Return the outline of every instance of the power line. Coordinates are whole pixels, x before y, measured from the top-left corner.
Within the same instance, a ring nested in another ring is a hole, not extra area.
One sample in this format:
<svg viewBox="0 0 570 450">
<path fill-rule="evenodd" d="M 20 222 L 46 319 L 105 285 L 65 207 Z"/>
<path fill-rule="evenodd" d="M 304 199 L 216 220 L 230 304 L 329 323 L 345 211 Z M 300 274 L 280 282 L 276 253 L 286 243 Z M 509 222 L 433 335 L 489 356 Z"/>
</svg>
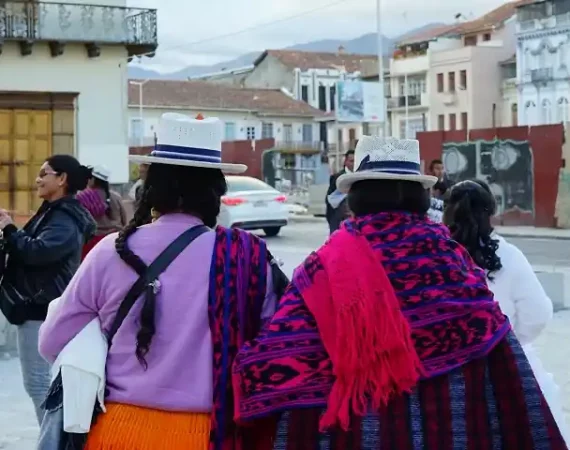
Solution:
<svg viewBox="0 0 570 450">
<path fill-rule="evenodd" d="M 184 47 L 197 45 L 236 36 L 261 28 L 285 22 L 309 15 L 319 11 L 333 7 L 343 3 L 349 2 L 351 0 L 338 0 L 328 4 L 290 16 L 281 19 L 277 19 L 248 27 L 237 31 L 202 39 L 188 43 L 183 43 L 168 47 L 164 50 L 172 50 Z M 157 53 L 154 51 L 136 55 L 138 57 L 153 56 Z"/>
</svg>

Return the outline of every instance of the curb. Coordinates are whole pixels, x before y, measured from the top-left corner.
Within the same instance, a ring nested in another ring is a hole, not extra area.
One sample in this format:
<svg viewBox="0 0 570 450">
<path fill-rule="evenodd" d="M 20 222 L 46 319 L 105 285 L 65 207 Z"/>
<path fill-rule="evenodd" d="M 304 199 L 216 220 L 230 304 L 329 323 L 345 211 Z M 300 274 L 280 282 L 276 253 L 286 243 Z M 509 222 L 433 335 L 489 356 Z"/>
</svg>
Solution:
<svg viewBox="0 0 570 450">
<path fill-rule="evenodd" d="M 564 241 L 570 241 L 570 235 L 557 235 L 553 234 L 549 235 L 542 234 L 520 233 L 515 233 L 498 230 L 499 234 L 504 237 L 512 238 L 529 239 L 557 240 Z M 306 215 L 292 214 L 288 217 L 290 222 L 299 223 L 317 223 L 326 222 L 325 217 L 321 217 L 310 215 Z"/>
<path fill-rule="evenodd" d="M 326 223 L 326 221 L 325 217 L 319 217 L 311 215 L 300 215 L 292 214 L 288 217 L 290 222 L 303 223 Z"/>
<path fill-rule="evenodd" d="M 551 240 L 570 241 L 570 236 L 554 235 L 549 235 L 531 234 L 527 233 L 523 234 L 504 232 L 499 232 L 500 235 L 507 238 L 533 239 Z"/>
</svg>

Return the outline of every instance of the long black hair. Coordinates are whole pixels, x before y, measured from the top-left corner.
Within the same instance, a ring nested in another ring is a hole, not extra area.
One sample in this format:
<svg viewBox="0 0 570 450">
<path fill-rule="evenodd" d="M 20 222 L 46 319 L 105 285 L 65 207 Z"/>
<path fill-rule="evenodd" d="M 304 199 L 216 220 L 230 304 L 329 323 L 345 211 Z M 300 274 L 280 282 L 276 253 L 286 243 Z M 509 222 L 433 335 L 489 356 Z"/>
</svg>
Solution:
<svg viewBox="0 0 570 450">
<path fill-rule="evenodd" d="M 67 176 L 67 183 L 66 194 L 70 195 L 74 195 L 78 192 L 86 188 L 88 181 L 91 177 L 91 171 L 87 166 L 81 165 L 77 159 L 69 155 L 58 154 L 47 158 L 45 162 L 59 175 L 66 174 Z"/>
<path fill-rule="evenodd" d="M 173 165 L 152 164 L 149 168 L 147 177 L 143 186 L 141 200 L 137 206 L 132 221 L 120 232 L 116 242 L 116 250 L 121 258 L 140 275 L 144 274 L 147 267 L 140 257 L 130 250 L 127 243 L 129 237 L 141 226 L 149 222 L 152 209 L 161 215 L 178 212 L 194 215 L 199 218 L 209 227 L 215 227 L 220 209 L 221 198 L 227 191 L 226 179 L 221 171 L 216 169 L 206 169 Z M 136 338 L 136 356 L 143 367 L 147 367 L 145 357 L 148 353 L 155 331 L 155 291 L 147 288 L 140 318 L 140 328 Z"/>
<path fill-rule="evenodd" d="M 403 211 L 420 214 L 425 214 L 428 210 L 430 206 L 430 197 L 429 192 L 418 182 L 395 180 L 363 180 L 353 184 L 348 195 L 348 203 L 350 211 L 357 217 L 366 215 L 392 211 Z"/>
<path fill-rule="evenodd" d="M 496 211 L 496 201 L 489 187 L 485 182 L 478 180 L 468 180 L 456 184 L 449 192 L 444 212 L 444 222 L 450 230 L 452 237 L 466 248 L 477 265 L 487 271 L 487 277 L 492 281 L 493 273 L 499 271 L 502 267 L 501 259 L 497 254 L 499 243 L 498 239 L 493 239 L 492 234 L 494 229 L 490 221 Z"/>
</svg>

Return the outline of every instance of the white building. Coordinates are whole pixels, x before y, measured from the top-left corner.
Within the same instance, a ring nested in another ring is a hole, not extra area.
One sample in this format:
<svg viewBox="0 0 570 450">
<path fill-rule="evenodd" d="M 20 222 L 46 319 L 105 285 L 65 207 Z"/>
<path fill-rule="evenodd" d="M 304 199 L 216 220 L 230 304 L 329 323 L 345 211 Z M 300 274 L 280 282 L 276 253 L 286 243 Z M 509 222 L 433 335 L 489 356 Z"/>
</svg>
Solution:
<svg viewBox="0 0 570 450">
<path fill-rule="evenodd" d="M 128 153 L 126 80 L 127 64 L 130 57 L 154 51 L 157 45 L 156 10 L 127 8 L 125 0 L 109 0 L 92 4 L 85 0 L 50 2 L 25 2 L 8 0 L 0 2 L 0 146 L 5 177 L 0 186 L 0 203 L 5 208 L 28 214 L 38 206 L 35 191 L 35 179 L 38 168 L 46 157 L 56 153 L 74 154 L 84 164 L 104 163 L 113 169 L 111 179 L 113 183 L 127 182 L 128 176 Z M 10 165 L 16 166 L 14 171 L 8 170 Z"/>
<path fill-rule="evenodd" d="M 244 83 L 245 87 L 278 89 L 284 88 L 291 92 L 297 100 L 301 100 L 318 109 L 328 114 L 330 122 L 334 121 L 336 83 L 341 80 L 359 79 L 363 72 L 375 67 L 377 63 L 377 57 L 373 55 L 346 54 L 342 46 L 337 53 L 310 52 L 290 50 L 268 50 L 262 53 L 254 63 L 254 69 L 245 79 Z M 356 141 L 363 133 L 363 123 L 342 123 L 335 127 L 328 127 L 323 121 L 319 132 L 321 141 L 333 154 L 338 147 L 339 152 L 343 152 L 353 147 Z"/>
<path fill-rule="evenodd" d="M 397 47 L 389 63 L 389 75 L 387 79 L 389 86 L 389 94 L 387 100 L 387 109 L 389 120 L 389 128 L 391 135 L 400 138 L 415 138 L 417 132 L 430 130 L 428 83 L 431 81 L 429 76 L 430 62 L 429 57 L 430 43 L 455 26 L 442 25 L 419 33 L 397 43 Z"/>
<path fill-rule="evenodd" d="M 518 120 L 521 125 L 528 125 L 566 123 L 569 119 L 570 81 L 570 0 L 549 0 L 545 1 L 521 5 L 517 10 L 517 79 L 519 94 Z"/>
<path fill-rule="evenodd" d="M 136 80 L 132 80 L 129 89 L 129 138 L 131 146 L 153 146 L 159 118 L 166 112 L 178 112 L 192 116 L 201 114 L 205 117 L 219 117 L 225 124 L 225 140 L 229 141 L 273 138 L 277 149 L 305 149 L 318 152 L 322 149 L 319 139 L 320 120 L 326 117 L 325 113 L 291 97 L 281 90 L 275 89 L 247 89 L 201 81 L 148 80 L 142 87 L 142 109 L 140 105 L 141 92 Z"/>
</svg>

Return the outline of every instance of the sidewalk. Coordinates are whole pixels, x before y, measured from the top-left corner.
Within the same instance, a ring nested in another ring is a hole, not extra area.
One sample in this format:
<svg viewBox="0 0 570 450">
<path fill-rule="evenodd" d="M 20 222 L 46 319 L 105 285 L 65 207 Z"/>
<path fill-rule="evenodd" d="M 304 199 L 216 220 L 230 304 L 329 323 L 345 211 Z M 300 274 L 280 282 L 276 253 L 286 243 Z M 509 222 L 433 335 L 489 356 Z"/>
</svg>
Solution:
<svg viewBox="0 0 570 450">
<path fill-rule="evenodd" d="M 570 229 L 543 228 L 526 226 L 497 226 L 495 228 L 498 233 L 504 237 L 508 237 L 532 239 L 567 240 L 570 240 Z M 325 223 L 325 217 L 318 217 L 308 214 L 300 214 L 292 211 L 290 215 L 290 221 L 293 222 L 318 223 Z"/>
</svg>

